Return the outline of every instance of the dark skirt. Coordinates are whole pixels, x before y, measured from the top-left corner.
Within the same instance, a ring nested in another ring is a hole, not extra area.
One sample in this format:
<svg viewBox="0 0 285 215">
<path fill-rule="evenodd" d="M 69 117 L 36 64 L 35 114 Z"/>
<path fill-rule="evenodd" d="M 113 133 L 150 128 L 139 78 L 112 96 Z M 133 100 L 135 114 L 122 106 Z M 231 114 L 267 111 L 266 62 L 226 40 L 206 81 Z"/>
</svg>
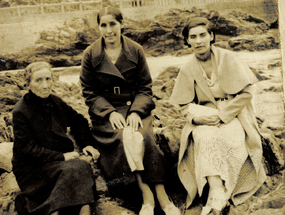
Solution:
<svg viewBox="0 0 285 215">
<path fill-rule="evenodd" d="M 92 120 L 93 127 L 92 128 L 93 135 L 97 143 L 96 148 L 100 151 L 99 165 L 100 165 L 108 185 L 109 189 L 116 189 L 116 187 L 122 187 L 123 185 L 127 185 L 135 181 L 136 181 L 135 175 L 131 170 L 127 161 L 126 155 L 124 149 L 122 138 L 123 130 L 113 130 L 109 121 L 98 121 Z M 143 128 L 139 127 L 139 131 L 142 135 L 144 139 L 144 144 L 145 150 L 143 159 L 144 171 L 141 171 L 142 181 L 149 184 L 164 183 L 164 177 L 163 154 L 159 149 L 155 142 L 155 138 L 152 129 L 152 116 L 148 116 L 142 120 L 143 124 Z"/>
<path fill-rule="evenodd" d="M 49 163 L 37 168 L 33 167 L 15 168 L 14 171 L 15 176 L 23 196 L 25 196 L 27 201 L 26 206 L 29 213 L 36 214 L 46 215 L 64 208 L 94 203 L 94 202 L 97 197 L 95 181 L 90 164 L 83 160 L 75 159 L 77 160 L 63 161 L 58 161 Z"/>
</svg>

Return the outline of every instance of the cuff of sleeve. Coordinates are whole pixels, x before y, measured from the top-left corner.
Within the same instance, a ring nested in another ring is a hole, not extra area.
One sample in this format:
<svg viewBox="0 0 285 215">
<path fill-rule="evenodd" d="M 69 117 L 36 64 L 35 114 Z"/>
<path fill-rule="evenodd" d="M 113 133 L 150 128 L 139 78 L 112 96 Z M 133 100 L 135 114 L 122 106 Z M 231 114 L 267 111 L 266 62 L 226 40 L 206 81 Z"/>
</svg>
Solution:
<svg viewBox="0 0 285 215">
<path fill-rule="evenodd" d="M 94 115 L 101 118 L 104 118 L 110 114 L 112 112 L 117 110 L 108 102 L 108 101 L 103 98 L 97 99 L 96 99 L 90 107 L 89 110 L 89 114 L 90 116 Z"/>
<path fill-rule="evenodd" d="M 230 122 L 233 118 L 228 115 L 225 111 L 220 110 L 218 114 L 218 116 L 222 122 L 226 124 Z"/>
</svg>

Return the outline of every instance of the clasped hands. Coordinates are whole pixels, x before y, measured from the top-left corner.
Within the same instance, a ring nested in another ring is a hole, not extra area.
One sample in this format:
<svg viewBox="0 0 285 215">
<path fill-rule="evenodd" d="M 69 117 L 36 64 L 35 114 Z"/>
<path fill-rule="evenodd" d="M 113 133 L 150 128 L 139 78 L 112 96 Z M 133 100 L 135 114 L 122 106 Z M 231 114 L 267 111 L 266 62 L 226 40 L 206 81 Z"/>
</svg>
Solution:
<svg viewBox="0 0 285 215">
<path fill-rule="evenodd" d="M 192 119 L 192 122 L 196 125 L 204 125 L 213 126 L 217 126 L 217 127 L 221 125 L 222 121 L 220 119 L 218 115 L 205 115 L 203 116 L 199 116 L 191 118 L 191 119 L 190 118 L 190 116 L 187 116 L 187 118 L 189 117 L 188 121 L 189 120 L 191 120 Z"/>
<path fill-rule="evenodd" d="M 127 119 L 126 121 L 122 114 L 119 113 L 114 111 L 114 112 L 111 113 L 109 117 L 109 120 L 113 129 L 115 130 L 118 129 L 122 129 L 128 126 L 130 126 L 133 131 L 137 131 L 139 128 L 139 126 L 143 127 L 143 124 L 141 118 L 137 113 L 133 112 L 127 117 Z"/>
<path fill-rule="evenodd" d="M 88 152 L 91 155 L 94 161 L 97 161 L 98 157 L 99 159 L 100 154 L 98 150 L 93 147 L 89 145 L 90 146 L 86 146 L 82 151 L 85 156 L 88 156 Z M 68 152 L 63 154 L 64 156 L 65 161 L 66 161 L 79 158 L 80 156 L 78 152 L 74 151 L 70 152 Z"/>
</svg>

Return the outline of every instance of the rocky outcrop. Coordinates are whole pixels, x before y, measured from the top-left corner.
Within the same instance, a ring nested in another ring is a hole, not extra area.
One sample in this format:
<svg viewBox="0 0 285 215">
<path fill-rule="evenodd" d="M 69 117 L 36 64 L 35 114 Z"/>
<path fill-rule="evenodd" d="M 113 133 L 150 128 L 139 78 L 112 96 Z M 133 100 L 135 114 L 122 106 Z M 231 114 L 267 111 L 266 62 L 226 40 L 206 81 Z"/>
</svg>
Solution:
<svg viewBox="0 0 285 215">
<path fill-rule="evenodd" d="M 124 23 L 124 30 L 123 34 L 142 45 L 147 54 L 154 56 L 164 55 L 165 54 L 180 55 L 188 53 L 192 51 L 184 45 L 183 38 L 181 34 L 183 28 L 192 16 L 203 16 L 210 20 L 213 24 L 213 28 L 216 33 L 216 45 L 233 50 L 264 50 L 279 47 L 278 34 L 268 34 L 269 28 L 276 28 L 276 24 L 271 26 L 259 18 L 243 12 L 231 11 L 226 14 L 222 15 L 217 11 L 202 10 L 194 7 L 190 10 L 180 9 L 171 9 L 165 14 L 155 16 L 154 20 L 150 21 L 143 21 L 139 22 L 126 19 Z M 74 18 L 60 26 L 54 31 L 44 31 L 40 33 L 40 38 L 34 46 L 24 49 L 20 53 L 8 54 L 0 56 L 0 70 L 10 70 L 23 68 L 32 62 L 39 61 L 45 61 L 49 62 L 55 67 L 75 66 L 81 64 L 82 53 L 84 49 L 98 38 L 100 34 L 97 27 L 95 14 L 78 18 Z"/>
<path fill-rule="evenodd" d="M 274 32 L 271 31 L 266 34 L 256 35 L 243 35 L 229 39 L 228 44 L 230 48 L 231 49 L 235 51 L 247 50 L 252 51 L 258 51 L 272 49 L 278 48 L 280 43 L 279 39 L 276 39 L 279 37 L 274 36 Z"/>
<path fill-rule="evenodd" d="M 11 142 L 1 142 L 0 145 L 0 169 L 5 170 L 7 172 L 12 172 L 12 159 L 13 153 L 12 151 L 13 147 L 13 143 Z"/>
</svg>

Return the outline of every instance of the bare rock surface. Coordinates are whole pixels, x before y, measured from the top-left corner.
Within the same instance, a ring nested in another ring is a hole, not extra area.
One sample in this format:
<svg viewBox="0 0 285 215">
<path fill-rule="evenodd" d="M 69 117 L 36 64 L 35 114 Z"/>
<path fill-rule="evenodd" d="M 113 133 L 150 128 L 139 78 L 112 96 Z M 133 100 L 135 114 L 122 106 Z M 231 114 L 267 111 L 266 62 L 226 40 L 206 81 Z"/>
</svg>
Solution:
<svg viewBox="0 0 285 215">
<path fill-rule="evenodd" d="M 280 47 L 280 42 L 278 38 L 278 29 L 265 21 L 259 18 L 243 12 L 232 10 L 226 14 L 221 15 L 218 11 L 210 10 L 204 10 L 193 7 L 192 9 L 170 9 L 167 13 L 156 15 L 152 21 L 137 21 L 126 19 L 124 23 L 125 28 L 123 34 L 137 42 L 143 46 L 147 54 L 153 56 L 170 55 L 183 55 L 192 52 L 184 44 L 181 33 L 184 26 L 192 16 L 202 16 L 212 21 L 214 29 L 216 33 L 216 45 L 233 50 L 251 50 L 249 51 L 274 49 Z M 82 17 L 76 17 L 60 25 L 54 30 L 40 32 L 40 37 L 33 46 L 24 49 L 20 52 L 0 55 L 0 71 L 18 69 L 23 68 L 32 62 L 39 61 L 48 61 L 55 67 L 72 66 L 81 65 L 82 51 L 99 37 L 99 32 L 95 22 L 97 16 L 93 15 Z"/>
<path fill-rule="evenodd" d="M 8 172 L 12 172 L 12 162 L 13 151 L 12 153 L 13 146 L 13 142 L 3 142 L 1 143 L 0 144 L 0 169 L 2 169 Z"/>
</svg>

